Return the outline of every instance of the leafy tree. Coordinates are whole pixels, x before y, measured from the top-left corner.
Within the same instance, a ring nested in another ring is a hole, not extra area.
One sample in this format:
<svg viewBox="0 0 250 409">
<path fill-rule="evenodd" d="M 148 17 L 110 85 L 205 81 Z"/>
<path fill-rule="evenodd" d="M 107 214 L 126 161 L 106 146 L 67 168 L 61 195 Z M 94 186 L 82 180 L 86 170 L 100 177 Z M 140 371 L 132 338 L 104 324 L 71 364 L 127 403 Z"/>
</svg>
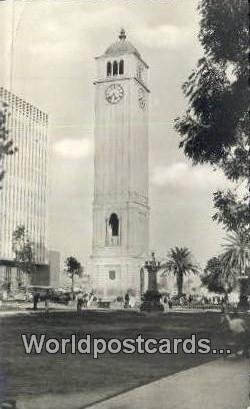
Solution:
<svg viewBox="0 0 250 409">
<path fill-rule="evenodd" d="M 13 143 L 9 138 L 9 131 L 7 128 L 7 119 L 8 117 L 7 106 L 4 102 L 3 104 L 0 100 L 0 182 L 1 183 L 2 180 L 5 172 L 3 168 L 3 160 L 5 155 L 9 155 L 14 153 L 17 149 L 13 147 Z M 1 184 L 0 184 L 0 188 L 1 188 Z"/>
<path fill-rule="evenodd" d="M 229 190 L 227 192 L 217 191 L 214 195 L 214 204 L 217 211 L 213 216 L 213 220 L 215 220 L 220 223 L 222 223 L 227 230 L 236 232 L 241 231 L 249 237 L 250 216 L 249 199 L 248 194 L 246 194 L 240 199 L 237 198 L 235 193 Z"/>
<path fill-rule="evenodd" d="M 235 280 L 231 276 L 230 282 L 224 280 L 224 266 L 222 262 L 220 257 L 213 257 L 209 259 L 204 270 L 204 274 L 201 277 L 201 282 L 209 291 L 219 293 L 227 293 L 231 292 L 235 284 Z"/>
<path fill-rule="evenodd" d="M 249 119 L 248 112 L 249 108 L 248 81 L 248 0 L 201 0 L 199 6 L 201 17 L 199 38 L 204 49 L 204 57 L 199 60 L 196 67 L 183 85 L 183 91 L 188 101 L 188 108 L 185 115 L 181 118 L 177 118 L 175 126 L 181 137 L 180 146 L 194 164 L 211 164 L 214 169 L 222 169 L 229 180 L 240 183 L 244 180 L 249 186 L 249 172 L 250 164 L 248 131 L 249 127 Z M 247 194 L 243 199 L 239 198 L 235 192 L 230 191 L 225 193 L 220 191 L 214 194 L 214 204 L 217 211 L 213 218 L 223 224 L 226 229 L 249 230 L 249 208 Z"/>
<path fill-rule="evenodd" d="M 71 256 L 67 258 L 65 262 L 65 271 L 68 276 L 71 280 L 72 284 L 71 286 L 72 298 L 74 295 L 74 279 L 75 275 L 81 277 L 83 270 L 83 269 L 80 262 L 74 257 Z"/>
<path fill-rule="evenodd" d="M 171 249 L 168 255 L 163 274 L 170 273 L 175 273 L 176 277 L 178 296 L 180 297 L 182 295 L 184 276 L 191 273 L 196 274 L 199 272 L 199 268 L 193 261 L 192 255 L 189 249 L 185 247 L 183 248 L 176 247 L 173 249 Z"/>
<path fill-rule="evenodd" d="M 26 278 L 29 279 L 36 269 L 35 256 L 34 252 L 33 243 L 31 242 L 24 225 L 19 225 L 15 230 L 12 235 L 12 248 L 15 255 L 15 264 L 17 268 L 21 270 Z"/>
</svg>

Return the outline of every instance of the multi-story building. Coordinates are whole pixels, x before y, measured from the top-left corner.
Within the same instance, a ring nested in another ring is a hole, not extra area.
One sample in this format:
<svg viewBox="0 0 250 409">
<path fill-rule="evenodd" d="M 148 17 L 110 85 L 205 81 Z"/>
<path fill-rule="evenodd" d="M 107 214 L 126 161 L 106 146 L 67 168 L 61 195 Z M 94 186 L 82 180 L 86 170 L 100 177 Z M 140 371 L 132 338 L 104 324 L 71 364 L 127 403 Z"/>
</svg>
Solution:
<svg viewBox="0 0 250 409">
<path fill-rule="evenodd" d="M 47 211 L 48 159 L 48 115 L 36 107 L 10 92 L 4 88 L 0 88 L 0 101 L 7 107 L 8 115 L 6 126 L 17 152 L 13 155 L 5 156 L 3 166 L 5 170 L 5 174 L 0 192 L 0 279 L 14 286 L 16 282 L 20 283 L 20 271 L 17 271 L 13 263 L 14 257 L 12 249 L 12 235 L 17 226 L 24 225 L 30 239 L 34 245 L 35 261 L 39 270 L 45 270 L 48 263 L 47 256 Z"/>
</svg>

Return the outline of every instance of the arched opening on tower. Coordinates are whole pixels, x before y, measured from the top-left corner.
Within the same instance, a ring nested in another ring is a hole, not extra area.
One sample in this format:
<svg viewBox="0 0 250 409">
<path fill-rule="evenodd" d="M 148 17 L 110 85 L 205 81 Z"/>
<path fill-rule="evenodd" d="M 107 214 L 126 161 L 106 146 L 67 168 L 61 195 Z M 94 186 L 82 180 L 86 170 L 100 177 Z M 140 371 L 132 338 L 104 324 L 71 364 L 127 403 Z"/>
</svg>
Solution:
<svg viewBox="0 0 250 409">
<path fill-rule="evenodd" d="M 119 65 L 119 75 L 125 74 L 124 73 L 124 60 L 120 60 Z"/>
<path fill-rule="evenodd" d="M 114 213 L 112 213 L 109 220 L 109 224 L 111 231 L 112 237 L 116 237 L 119 236 L 119 221 L 118 216 Z"/>
<path fill-rule="evenodd" d="M 118 217 L 116 213 L 112 213 L 108 219 L 106 219 L 106 245 L 109 246 L 118 246 L 120 243 L 120 225 L 119 227 L 120 222 Z"/>
<path fill-rule="evenodd" d="M 114 61 L 113 64 L 113 74 L 115 77 L 118 73 L 118 65 L 117 61 Z"/>
<path fill-rule="evenodd" d="M 107 76 L 111 76 L 112 74 L 112 66 L 111 62 L 108 62 L 107 65 Z"/>
</svg>

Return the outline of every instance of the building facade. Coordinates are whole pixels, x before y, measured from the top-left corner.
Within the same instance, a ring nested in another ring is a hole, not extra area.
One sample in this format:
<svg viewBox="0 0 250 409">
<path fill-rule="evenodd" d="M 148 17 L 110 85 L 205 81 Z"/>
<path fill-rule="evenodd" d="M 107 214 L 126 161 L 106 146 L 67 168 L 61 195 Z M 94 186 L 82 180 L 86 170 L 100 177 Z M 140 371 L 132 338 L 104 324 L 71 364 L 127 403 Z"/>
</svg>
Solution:
<svg viewBox="0 0 250 409">
<path fill-rule="evenodd" d="M 99 294 L 105 297 L 111 297 L 115 295 L 124 295 L 129 289 L 138 294 L 145 289 L 141 288 L 144 261 L 148 252 L 149 232 L 148 177 L 148 100 L 149 90 L 147 86 L 147 76 L 148 66 L 134 46 L 127 40 L 125 32 L 121 30 L 119 39 L 109 47 L 102 56 L 96 58 L 97 68 L 97 78 L 94 84 L 95 88 L 95 178 L 93 210 L 92 274 L 94 287 Z"/>
<path fill-rule="evenodd" d="M 49 250 L 49 255 L 50 275 L 50 280 L 49 285 L 56 288 L 56 287 L 60 287 L 61 281 L 60 261 L 61 256 L 59 251 L 51 250 Z"/>
<path fill-rule="evenodd" d="M 12 235 L 17 226 L 24 225 L 30 239 L 34 245 L 35 261 L 38 266 L 44 266 L 48 264 L 47 256 L 47 208 L 48 164 L 48 115 L 39 109 L 10 92 L 4 88 L 0 88 L 0 101 L 6 106 L 8 113 L 8 117 L 6 126 L 17 152 L 13 155 L 5 156 L 3 166 L 6 172 L 3 181 L 2 188 L 0 191 L 0 269 L 2 281 L 6 281 L 13 286 L 17 283 L 21 283 L 20 271 L 17 271 L 13 265 L 14 255 L 12 249 Z"/>
</svg>

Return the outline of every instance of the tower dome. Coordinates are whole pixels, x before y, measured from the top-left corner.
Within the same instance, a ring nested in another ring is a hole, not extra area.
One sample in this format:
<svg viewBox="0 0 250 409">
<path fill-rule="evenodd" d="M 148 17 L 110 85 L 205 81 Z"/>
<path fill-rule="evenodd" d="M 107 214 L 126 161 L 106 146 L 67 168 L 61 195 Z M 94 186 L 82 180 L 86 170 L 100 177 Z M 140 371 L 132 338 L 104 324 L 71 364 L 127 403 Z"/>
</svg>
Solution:
<svg viewBox="0 0 250 409">
<path fill-rule="evenodd" d="M 110 45 L 106 50 L 104 54 L 104 56 L 115 56 L 123 54 L 134 54 L 141 58 L 141 57 L 137 49 L 133 46 L 131 42 L 129 42 L 126 38 L 126 34 L 124 29 L 121 29 L 119 37 L 119 40 Z"/>
</svg>

